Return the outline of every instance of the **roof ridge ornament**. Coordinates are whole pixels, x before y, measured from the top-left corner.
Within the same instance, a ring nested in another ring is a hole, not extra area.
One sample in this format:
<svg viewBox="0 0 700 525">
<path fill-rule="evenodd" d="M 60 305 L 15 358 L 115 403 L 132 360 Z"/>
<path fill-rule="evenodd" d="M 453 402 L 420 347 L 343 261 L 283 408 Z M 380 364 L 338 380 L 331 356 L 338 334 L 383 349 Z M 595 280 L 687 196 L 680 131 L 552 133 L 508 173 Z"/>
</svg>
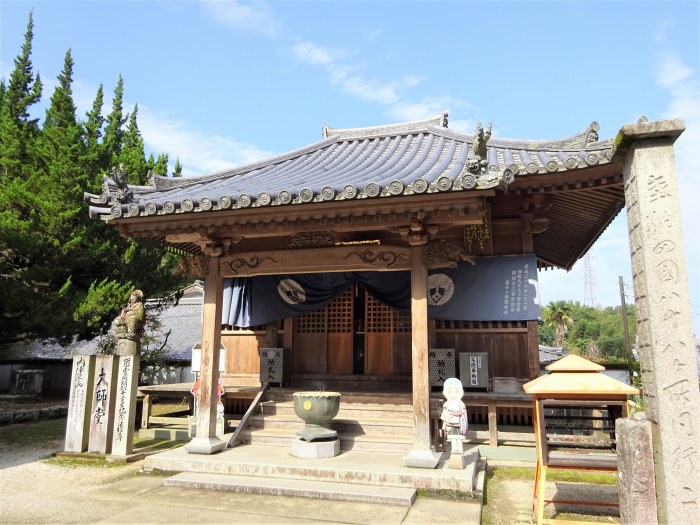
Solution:
<svg viewBox="0 0 700 525">
<path fill-rule="evenodd" d="M 476 128 L 472 143 L 472 155 L 469 156 L 467 160 L 467 168 L 470 173 L 477 174 L 483 174 L 487 172 L 488 168 L 488 152 L 487 141 L 491 138 L 492 130 L 492 123 L 489 123 L 487 128 L 484 132 L 481 122 L 477 122 Z"/>
<path fill-rule="evenodd" d="M 488 143 L 492 134 L 492 123 L 489 122 L 486 129 L 483 128 L 481 122 L 478 122 L 471 145 L 471 149 L 459 179 L 462 189 L 468 189 L 475 188 L 479 190 L 488 189 L 496 187 L 505 188 L 509 184 L 513 182 L 515 178 L 515 173 L 510 166 L 506 167 L 503 171 L 499 171 L 497 166 L 491 166 L 489 170 L 489 152 Z"/>
<path fill-rule="evenodd" d="M 127 175 L 123 168 L 123 164 L 119 164 L 119 171 L 113 166 L 110 173 L 111 177 L 104 176 L 103 181 L 103 195 L 107 196 L 111 196 L 111 203 L 115 205 L 118 204 L 125 204 L 131 202 L 133 199 L 133 195 L 132 191 L 128 186 L 127 179 Z M 110 181 L 116 188 L 115 193 L 110 186 Z"/>
<path fill-rule="evenodd" d="M 586 146 L 589 144 L 594 143 L 599 141 L 599 137 L 598 133 L 600 129 L 598 122 L 594 121 L 588 127 L 586 131 L 585 142 Z"/>
</svg>

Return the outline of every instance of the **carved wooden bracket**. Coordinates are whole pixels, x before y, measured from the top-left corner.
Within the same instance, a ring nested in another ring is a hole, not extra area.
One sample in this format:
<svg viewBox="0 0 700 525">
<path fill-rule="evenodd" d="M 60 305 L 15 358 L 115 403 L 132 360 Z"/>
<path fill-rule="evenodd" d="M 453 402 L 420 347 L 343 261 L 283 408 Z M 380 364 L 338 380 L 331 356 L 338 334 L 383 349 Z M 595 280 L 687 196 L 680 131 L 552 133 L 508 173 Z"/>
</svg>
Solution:
<svg viewBox="0 0 700 525">
<path fill-rule="evenodd" d="M 185 256 L 181 257 L 176 268 L 171 272 L 175 275 L 184 275 L 191 278 L 197 278 L 201 279 L 206 278 L 209 270 L 209 263 L 210 257 L 206 255 L 195 255 L 193 256 Z"/>
<path fill-rule="evenodd" d="M 295 234 L 292 238 L 290 245 L 291 248 L 302 248 L 323 247 L 334 246 L 335 243 L 332 231 L 313 231 L 311 232 L 302 232 Z"/>
<path fill-rule="evenodd" d="M 456 267 L 458 261 L 462 260 L 468 262 L 473 265 L 475 264 L 475 256 L 467 253 L 466 248 L 456 243 L 449 242 L 441 239 L 440 241 L 428 243 L 424 251 L 424 255 L 423 260 L 426 267 L 430 269 L 445 267 Z"/>
<path fill-rule="evenodd" d="M 407 242 L 410 246 L 419 246 L 424 245 L 435 238 L 439 230 L 439 226 L 435 225 L 425 225 L 423 221 L 425 214 L 420 213 L 412 218 L 409 227 L 399 228 L 396 230 L 400 235 L 403 241 Z"/>
<path fill-rule="evenodd" d="M 203 232 L 196 231 L 194 232 L 172 233 L 166 235 L 166 241 L 172 243 L 190 243 L 197 244 L 205 255 L 212 257 L 216 257 L 226 255 L 229 251 L 232 245 L 240 243 L 244 237 L 236 236 L 238 237 L 221 238 L 215 237 Z"/>
</svg>

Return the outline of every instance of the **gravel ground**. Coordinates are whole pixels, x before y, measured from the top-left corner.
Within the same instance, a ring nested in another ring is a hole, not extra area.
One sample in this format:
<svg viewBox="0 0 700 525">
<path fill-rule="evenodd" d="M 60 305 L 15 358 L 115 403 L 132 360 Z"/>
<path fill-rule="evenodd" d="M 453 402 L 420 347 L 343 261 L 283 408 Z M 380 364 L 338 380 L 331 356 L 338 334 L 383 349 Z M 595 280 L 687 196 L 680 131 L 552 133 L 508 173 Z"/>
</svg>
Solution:
<svg viewBox="0 0 700 525">
<path fill-rule="evenodd" d="M 139 463 L 116 467 L 74 466 L 68 467 L 40 461 L 63 449 L 63 439 L 46 442 L 40 446 L 0 445 L 0 523 L 62 523 L 95 522 L 100 520 L 106 511 L 114 510 L 105 507 L 116 504 L 94 498 L 89 506 L 85 504 L 85 494 L 91 492 L 98 493 L 101 487 L 138 474 L 140 467 Z"/>
</svg>

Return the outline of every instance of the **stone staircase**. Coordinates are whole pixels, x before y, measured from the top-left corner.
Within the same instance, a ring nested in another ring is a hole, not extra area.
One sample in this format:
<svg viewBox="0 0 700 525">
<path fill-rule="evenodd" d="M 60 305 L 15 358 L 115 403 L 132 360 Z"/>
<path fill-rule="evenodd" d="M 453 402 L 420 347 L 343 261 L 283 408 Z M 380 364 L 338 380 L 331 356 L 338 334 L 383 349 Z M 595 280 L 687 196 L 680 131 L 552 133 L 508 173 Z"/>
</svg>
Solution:
<svg viewBox="0 0 700 525">
<path fill-rule="evenodd" d="M 411 451 L 413 440 L 413 411 L 410 394 L 392 393 L 343 393 L 341 399 L 339 413 L 331 422 L 329 426 L 338 432 L 341 451 L 358 450 L 374 452 L 407 453 Z M 289 448 L 293 442 L 299 439 L 296 433 L 305 424 L 294 412 L 292 397 L 293 390 L 278 389 L 269 393 L 268 400 L 261 404 L 261 413 L 252 417 L 248 427 L 242 434 L 241 443 Z"/>
<path fill-rule="evenodd" d="M 183 446 L 144 458 L 144 471 L 180 472 L 164 481 L 164 486 L 289 496 L 395 505 L 409 507 L 415 499 L 418 491 L 452 494 L 457 491 L 471 497 L 470 501 L 480 508 L 482 499 L 486 464 L 477 452 L 471 455 L 471 461 L 465 470 L 447 469 L 444 458 L 436 469 L 411 468 L 404 465 L 401 454 L 351 450 L 329 459 L 302 459 L 291 456 L 288 447 L 241 445 L 213 455 L 188 454 Z"/>
<path fill-rule="evenodd" d="M 261 404 L 261 413 L 252 417 L 241 435 L 241 445 L 213 455 L 188 454 L 183 447 L 145 458 L 144 471 L 156 470 L 180 473 L 165 480 L 165 486 L 197 488 L 250 493 L 292 496 L 406 506 L 411 506 L 419 490 L 452 493 L 456 491 L 469 495 L 479 514 L 484 485 L 485 461 L 479 458 L 478 449 L 470 455 L 470 462 L 464 470 L 447 468 L 445 454 L 435 469 L 407 468 L 402 457 L 413 448 L 413 411 L 411 394 L 397 393 L 343 393 L 338 414 L 331 424 L 338 431 L 342 452 L 333 458 L 311 459 L 295 457 L 290 453 L 293 443 L 300 439 L 295 433 L 305 424 L 294 412 L 291 389 L 275 389 L 268 392 L 268 400 Z"/>
</svg>

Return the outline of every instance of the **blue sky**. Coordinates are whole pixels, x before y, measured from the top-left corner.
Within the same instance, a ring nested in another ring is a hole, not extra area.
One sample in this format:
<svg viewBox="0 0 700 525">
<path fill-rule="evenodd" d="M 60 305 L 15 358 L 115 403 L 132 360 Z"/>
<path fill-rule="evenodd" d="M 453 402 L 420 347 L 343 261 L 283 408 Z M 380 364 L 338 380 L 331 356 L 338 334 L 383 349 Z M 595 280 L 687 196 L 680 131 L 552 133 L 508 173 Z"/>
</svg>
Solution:
<svg viewBox="0 0 700 525">
<path fill-rule="evenodd" d="M 45 86 L 43 104 L 34 114 L 41 116 L 53 90 L 67 49 L 71 48 L 74 61 L 74 98 L 82 116 L 91 105 L 99 84 L 104 84 L 107 114 L 119 73 L 125 78 L 125 111 L 139 104 L 139 124 L 149 153 L 168 152 L 172 165 L 179 156 L 186 175 L 202 174 L 258 160 L 319 141 L 322 127 L 359 127 L 423 119 L 448 110 L 451 127 L 471 133 L 476 122 L 493 122 L 495 138 L 560 139 L 582 131 L 594 120 L 600 124 L 600 138 L 614 137 L 620 128 L 644 115 L 650 119 L 683 118 L 688 129 L 677 143 L 677 164 L 695 335 L 700 336 L 700 233 L 697 223 L 697 204 L 700 200 L 700 162 L 696 153 L 700 140 L 700 99 L 698 81 L 700 42 L 700 5 L 697 1 L 517 2 L 364 2 L 55 1 L 1 1 L 0 6 L 0 76 L 7 78 L 22 44 L 29 11 L 34 10 L 35 34 L 32 61 Z M 624 211 L 591 250 L 595 301 L 603 306 L 620 304 L 618 275 L 627 282 L 627 302 L 634 300 Z M 564 299 L 584 302 L 584 265 L 581 260 L 572 271 L 540 272 L 542 302 Z"/>
</svg>

